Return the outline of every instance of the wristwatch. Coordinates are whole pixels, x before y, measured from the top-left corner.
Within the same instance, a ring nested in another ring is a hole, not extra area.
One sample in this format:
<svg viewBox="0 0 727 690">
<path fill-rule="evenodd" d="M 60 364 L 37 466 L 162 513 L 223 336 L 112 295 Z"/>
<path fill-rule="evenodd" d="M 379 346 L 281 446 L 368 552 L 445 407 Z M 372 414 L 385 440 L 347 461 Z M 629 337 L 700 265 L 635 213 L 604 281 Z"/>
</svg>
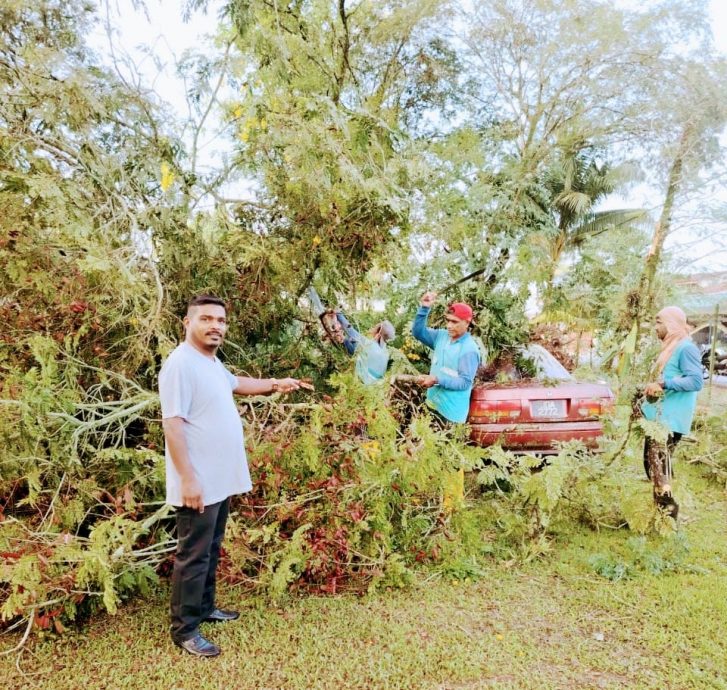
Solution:
<svg viewBox="0 0 727 690">
<path fill-rule="evenodd" d="M 277 392 L 279 389 L 279 383 L 278 379 L 272 377 L 271 382 L 271 392 Z"/>
</svg>

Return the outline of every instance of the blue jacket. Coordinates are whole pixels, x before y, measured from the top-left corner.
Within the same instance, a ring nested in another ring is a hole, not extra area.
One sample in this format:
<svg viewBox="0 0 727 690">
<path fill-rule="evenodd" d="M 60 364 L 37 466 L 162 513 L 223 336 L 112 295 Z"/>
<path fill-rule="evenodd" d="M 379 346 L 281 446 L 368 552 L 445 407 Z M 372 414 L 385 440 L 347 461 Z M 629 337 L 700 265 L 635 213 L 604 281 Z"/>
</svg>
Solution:
<svg viewBox="0 0 727 690">
<path fill-rule="evenodd" d="M 430 374 L 437 377 L 438 383 L 427 391 L 427 403 L 448 420 L 454 422 L 466 422 L 469 410 L 470 397 L 474 379 L 480 363 L 480 353 L 476 343 L 469 333 L 465 333 L 453 342 L 446 329 L 429 329 L 426 324 L 430 309 L 426 307 L 420 307 L 417 312 L 411 333 L 421 342 L 434 350 L 431 363 Z"/>
<path fill-rule="evenodd" d="M 696 406 L 698 391 L 703 388 L 702 367 L 698 349 L 690 338 L 685 338 L 677 346 L 663 370 L 664 396 L 653 403 L 646 402 L 642 406 L 642 411 L 646 420 L 663 422 L 674 433 L 689 434 Z"/>
<path fill-rule="evenodd" d="M 349 355 L 356 355 L 356 372 L 361 381 L 366 385 L 379 382 L 383 379 L 387 369 L 389 358 L 389 354 L 385 344 L 380 344 L 374 340 L 363 335 L 354 328 L 343 314 L 337 312 L 336 316 L 345 333 L 343 344 Z"/>
</svg>

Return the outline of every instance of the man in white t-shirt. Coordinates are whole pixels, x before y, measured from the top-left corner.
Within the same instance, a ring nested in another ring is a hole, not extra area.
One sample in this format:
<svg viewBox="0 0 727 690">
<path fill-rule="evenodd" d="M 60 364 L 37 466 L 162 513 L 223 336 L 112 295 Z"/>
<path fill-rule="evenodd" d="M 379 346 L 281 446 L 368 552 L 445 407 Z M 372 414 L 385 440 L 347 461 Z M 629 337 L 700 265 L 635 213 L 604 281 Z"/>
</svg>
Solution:
<svg viewBox="0 0 727 690">
<path fill-rule="evenodd" d="M 186 339 L 166 358 L 159 376 L 159 385 L 166 453 L 166 501 L 176 507 L 178 545 L 172 578 L 171 611 L 171 635 L 174 643 L 189 653 L 199 656 L 217 656 L 221 649 L 201 635 L 198 626 L 203 622 L 222 622 L 238 619 L 239 612 L 218 609 L 215 604 L 216 568 L 228 513 L 229 496 L 252 490 L 245 452 L 242 425 L 232 394 L 251 395 L 269 394 L 278 391 L 285 393 L 310 386 L 296 379 L 261 379 L 233 376 L 215 355 L 224 338 L 227 327 L 225 303 L 220 299 L 207 294 L 191 298 L 184 321 Z"/>
</svg>

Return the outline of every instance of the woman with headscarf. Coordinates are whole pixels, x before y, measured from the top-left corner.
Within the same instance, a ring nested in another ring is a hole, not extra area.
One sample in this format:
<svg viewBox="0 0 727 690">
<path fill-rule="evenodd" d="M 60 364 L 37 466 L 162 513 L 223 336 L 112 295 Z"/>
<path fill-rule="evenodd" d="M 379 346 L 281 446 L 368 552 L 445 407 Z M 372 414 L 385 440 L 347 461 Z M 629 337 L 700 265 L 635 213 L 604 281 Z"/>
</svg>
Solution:
<svg viewBox="0 0 727 690">
<path fill-rule="evenodd" d="M 341 328 L 341 342 L 349 355 L 356 357 L 356 372 L 361 381 L 366 385 L 381 383 L 388 367 L 389 355 L 387 343 L 395 338 L 395 329 L 389 320 L 380 321 L 369 331 L 368 336 L 362 334 L 353 327 L 341 311 L 337 309 L 335 316 Z"/>
<path fill-rule="evenodd" d="M 653 380 L 643 389 L 647 400 L 642 407 L 642 412 L 646 420 L 661 422 L 668 428 L 668 436 L 665 444 L 651 437 L 647 437 L 644 450 L 644 464 L 647 474 L 654 482 L 654 497 L 657 504 L 665 509 L 673 518 L 677 517 L 679 507 L 671 494 L 671 481 L 672 477 L 671 454 L 682 436 L 690 432 L 695 409 L 698 391 L 703 387 L 702 368 L 698 349 L 691 339 L 685 313 L 679 307 L 671 306 L 662 309 L 655 317 L 655 332 L 661 343 L 661 350 L 652 369 Z"/>
</svg>

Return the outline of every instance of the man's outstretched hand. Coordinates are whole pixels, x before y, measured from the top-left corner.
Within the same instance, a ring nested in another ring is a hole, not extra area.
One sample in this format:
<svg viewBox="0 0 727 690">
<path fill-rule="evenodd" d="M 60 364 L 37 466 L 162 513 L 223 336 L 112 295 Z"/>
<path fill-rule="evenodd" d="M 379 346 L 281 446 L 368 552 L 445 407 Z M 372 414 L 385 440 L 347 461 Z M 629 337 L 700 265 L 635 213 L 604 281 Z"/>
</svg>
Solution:
<svg viewBox="0 0 727 690">
<path fill-rule="evenodd" d="M 310 383 L 303 380 L 292 378 L 277 379 L 277 391 L 284 393 L 292 392 L 301 389 L 311 391 L 315 390 L 314 386 Z"/>
</svg>

